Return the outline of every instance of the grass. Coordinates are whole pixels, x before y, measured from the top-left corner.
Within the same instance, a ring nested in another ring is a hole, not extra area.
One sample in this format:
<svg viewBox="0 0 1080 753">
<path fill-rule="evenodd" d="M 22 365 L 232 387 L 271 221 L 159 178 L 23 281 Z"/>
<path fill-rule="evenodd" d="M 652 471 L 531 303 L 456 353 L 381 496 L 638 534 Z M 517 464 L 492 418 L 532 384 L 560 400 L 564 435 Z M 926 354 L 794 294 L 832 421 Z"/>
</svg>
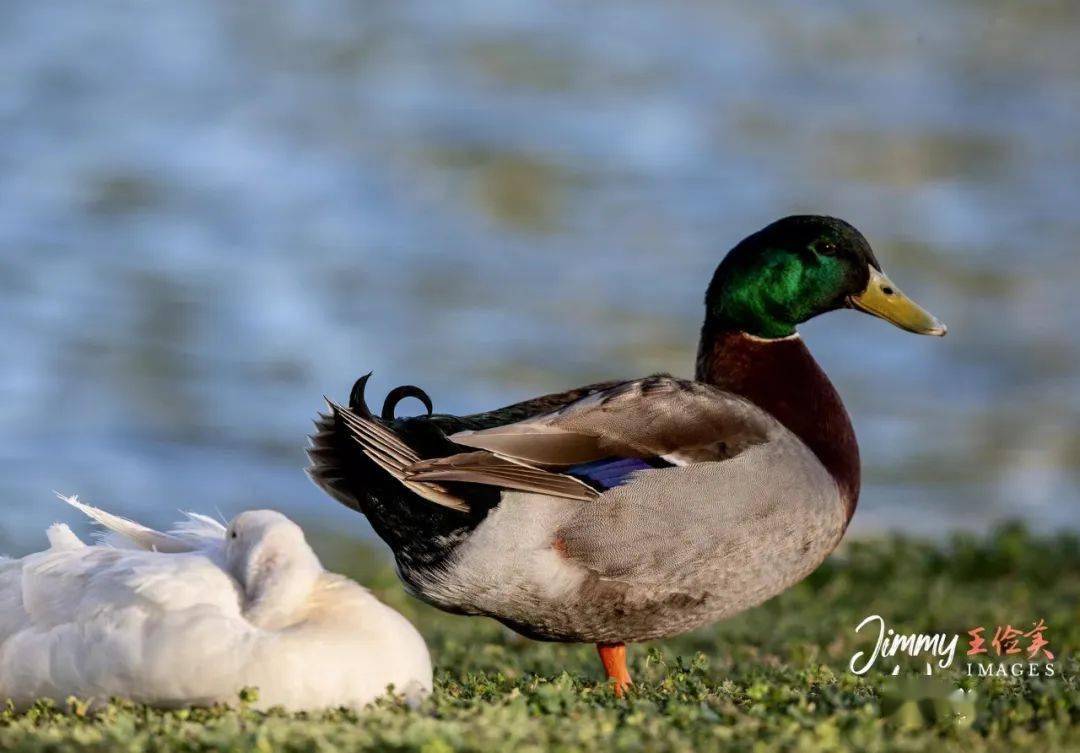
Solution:
<svg viewBox="0 0 1080 753">
<path fill-rule="evenodd" d="M 382 750 L 439 753 L 454 751 L 835 751 L 1033 751 L 1080 750 L 1080 689 L 1075 651 L 1080 644 L 1080 554 L 1076 537 L 1036 538 L 1017 527 L 1005 527 L 985 539 L 959 538 L 937 545 L 902 539 L 850 542 L 804 583 L 761 607 L 732 620 L 677 639 L 630 649 L 636 688 L 626 699 L 617 700 L 599 679 L 599 664 L 591 647 L 544 644 L 523 640 L 490 620 L 443 615 L 403 595 L 384 557 L 344 540 L 325 537 L 317 545 L 328 566 L 353 575 L 411 618 L 428 638 L 437 667 L 435 693 L 421 708 L 411 709 L 388 698 L 363 715 L 340 712 L 311 716 L 253 712 L 239 697 L 235 707 L 162 712 L 117 701 L 95 714 L 73 700 L 64 710 L 43 703 L 26 713 L 0 712 L 0 751 L 307 751 Z M 881 614 L 897 632 L 944 632 L 963 636 L 955 665 L 939 677 L 944 690 L 924 681 L 890 676 L 878 667 L 864 678 L 847 672 L 852 653 L 872 647 L 873 639 L 853 627 L 870 614 Z M 997 624 L 1024 626 L 1042 617 L 1058 674 L 1053 678 L 967 677 L 966 630 L 983 624 L 991 637 Z M 963 700 L 943 696 L 959 687 L 973 692 Z"/>
</svg>

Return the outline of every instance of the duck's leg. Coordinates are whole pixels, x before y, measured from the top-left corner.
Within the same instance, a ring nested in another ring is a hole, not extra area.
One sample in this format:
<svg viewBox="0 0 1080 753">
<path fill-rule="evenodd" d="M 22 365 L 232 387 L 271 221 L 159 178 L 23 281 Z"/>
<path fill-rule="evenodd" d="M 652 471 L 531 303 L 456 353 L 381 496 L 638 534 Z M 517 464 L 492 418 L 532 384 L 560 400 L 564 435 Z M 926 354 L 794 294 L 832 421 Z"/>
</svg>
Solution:
<svg viewBox="0 0 1080 753">
<path fill-rule="evenodd" d="M 626 661 L 627 651 L 625 643 L 597 643 L 597 649 L 608 679 L 614 681 L 614 689 L 616 696 L 622 697 L 627 687 L 631 685 L 632 681 L 628 671 Z"/>
</svg>

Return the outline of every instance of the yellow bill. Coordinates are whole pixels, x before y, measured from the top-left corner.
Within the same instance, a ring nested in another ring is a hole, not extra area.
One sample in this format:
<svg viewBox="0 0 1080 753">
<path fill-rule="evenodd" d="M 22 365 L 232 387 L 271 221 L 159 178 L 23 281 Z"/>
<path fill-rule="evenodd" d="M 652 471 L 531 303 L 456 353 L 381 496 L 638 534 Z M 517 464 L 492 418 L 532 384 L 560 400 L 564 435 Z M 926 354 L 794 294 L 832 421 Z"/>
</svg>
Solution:
<svg viewBox="0 0 1080 753">
<path fill-rule="evenodd" d="M 869 284 L 864 292 L 850 297 L 849 302 L 855 308 L 885 320 L 905 330 L 915 333 L 942 337 L 947 334 L 947 326 L 906 296 L 881 272 L 871 266 Z"/>
</svg>

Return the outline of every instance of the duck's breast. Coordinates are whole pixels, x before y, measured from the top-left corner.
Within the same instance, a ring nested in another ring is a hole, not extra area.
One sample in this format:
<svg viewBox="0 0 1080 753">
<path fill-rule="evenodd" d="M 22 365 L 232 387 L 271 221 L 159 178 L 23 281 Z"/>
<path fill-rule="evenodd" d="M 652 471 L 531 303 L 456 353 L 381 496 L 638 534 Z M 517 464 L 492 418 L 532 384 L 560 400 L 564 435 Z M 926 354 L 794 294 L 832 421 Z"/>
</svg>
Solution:
<svg viewBox="0 0 1080 753">
<path fill-rule="evenodd" d="M 346 706 L 360 708 L 386 693 L 389 688 L 410 698 L 418 698 L 432 690 L 432 666 L 427 646 L 417 630 L 406 618 L 377 599 L 365 589 L 338 575 L 324 574 L 315 589 L 301 620 L 293 626 L 266 637 L 258 646 L 251 667 L 250 682 L 264 689 L 260 694 L 260 704 L 302 708 Z"/>
</svg>

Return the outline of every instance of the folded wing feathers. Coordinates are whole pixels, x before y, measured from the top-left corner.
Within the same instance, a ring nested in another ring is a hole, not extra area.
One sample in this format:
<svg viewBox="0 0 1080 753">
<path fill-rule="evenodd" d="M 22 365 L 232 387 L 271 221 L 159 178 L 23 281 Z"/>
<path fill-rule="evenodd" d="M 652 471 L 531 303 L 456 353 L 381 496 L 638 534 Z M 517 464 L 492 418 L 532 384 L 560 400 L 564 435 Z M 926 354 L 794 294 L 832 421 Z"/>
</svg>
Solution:
<svg viewBox="0 0 1080 753">
<path fill-rule="evenodd" d="M 481 451 L 421 462 L 413 465 L 407 471 L 407 478 L 417 480 L 433 480 L 456 481 L 496 485 L 506 488 L 586 501 L 594 499 L 599 495 L 594 489 L 574 478 L 525 465 L 508 458 Z"/>
<path fill-rule="evenodd" d="M 225 525 L 210 517 L 197 513 L 186 511 L 181 511 L 187 519 L 177 523 L 169 529 L 168 534 L 199 547 L 207 545 L 219 545 L 224 542 L 227 529 Z"/>
<path fill-rule="evenodd" d="M 398 439 L 393 433 L 377 423 L 361 417 L 354 413 L 350 409 L 340 408 L 341 416 L 347 425 L 355 432 L 367 438 L 369 442 L 364 445 L 365 449 L 369 448 L 376 449 L 392 460 L 406 464 L 419 461 L 419 456 L 410 448 Z"/>
<path fill-rule="evenodd" d="M 702 450 L 696 454 L 719 459 L 731 449 L 762 441 L 768 432 L 768 420 L 748 403 L 709 387 L 661 374 L 648 378 L 615 384 L 593 391 L 553 411 L 492 428 L 452 434 L 451 441 L 480 451 L 424 461 L 387 427 L 348 408 L 331 403 L 331 409 L 369 459 L 414 492 L 434 502 L 460 511 L 468 507 L 439 482 L 461 482 L 485 484 L 579 500 L 594 500 L 599 493 L 589 485 L 558 470 L 611 457 L 663 457 L 685 448 Z"/>
<path fill-rule="evenodd" d="M 504 456 L 520 458 L 544 465 L 567 467 L 600 459 L 608 454 L 601 448 L 599 438 L 592 435 L 565 430 L 545 424 L 521 422 L 478 432 L 460 432 L 451 437 L 452 441 L 470 447 L 487 450 Z"/>
<path fill-rule="evenodd" d="M 590 394 L 555 411 L 493 428 L 459 433 L 450 437 L 454 442 L 545 466 L 568 467 L 612 457 L 642 458 L 667 456 L 688 450 L 701 459 L 724 459 L 744 448 L 767 440 L 776 421 L 746 400 L 709 386 L 661 375 L 616 385 Z"/>
<path fill-rule="evenodd" d="M 437 504 L 465 513 L 469 508 L 465 502 L 448 491 L 444 485 L 427 481 L 412 480 L 407 477 L 406 468 L 422 460 L 417 454 L 388 429 L 377 423 L 359 415 L 350 409 L 331 402 L 331 408 L 369 459 L 416 494 Z"/>
<path fill-rule="evenodd" d="M 79 501 L 76 495 L 68 496 L 57 493 L 58 498 L 82 512 L 107 530 L 118 535 L 138 548 L 168 553 L 174 553 L 195 551 L 197 547 L 177 536 L 160 532 L 135 522 L 110 513 Z"/>
</svg>

